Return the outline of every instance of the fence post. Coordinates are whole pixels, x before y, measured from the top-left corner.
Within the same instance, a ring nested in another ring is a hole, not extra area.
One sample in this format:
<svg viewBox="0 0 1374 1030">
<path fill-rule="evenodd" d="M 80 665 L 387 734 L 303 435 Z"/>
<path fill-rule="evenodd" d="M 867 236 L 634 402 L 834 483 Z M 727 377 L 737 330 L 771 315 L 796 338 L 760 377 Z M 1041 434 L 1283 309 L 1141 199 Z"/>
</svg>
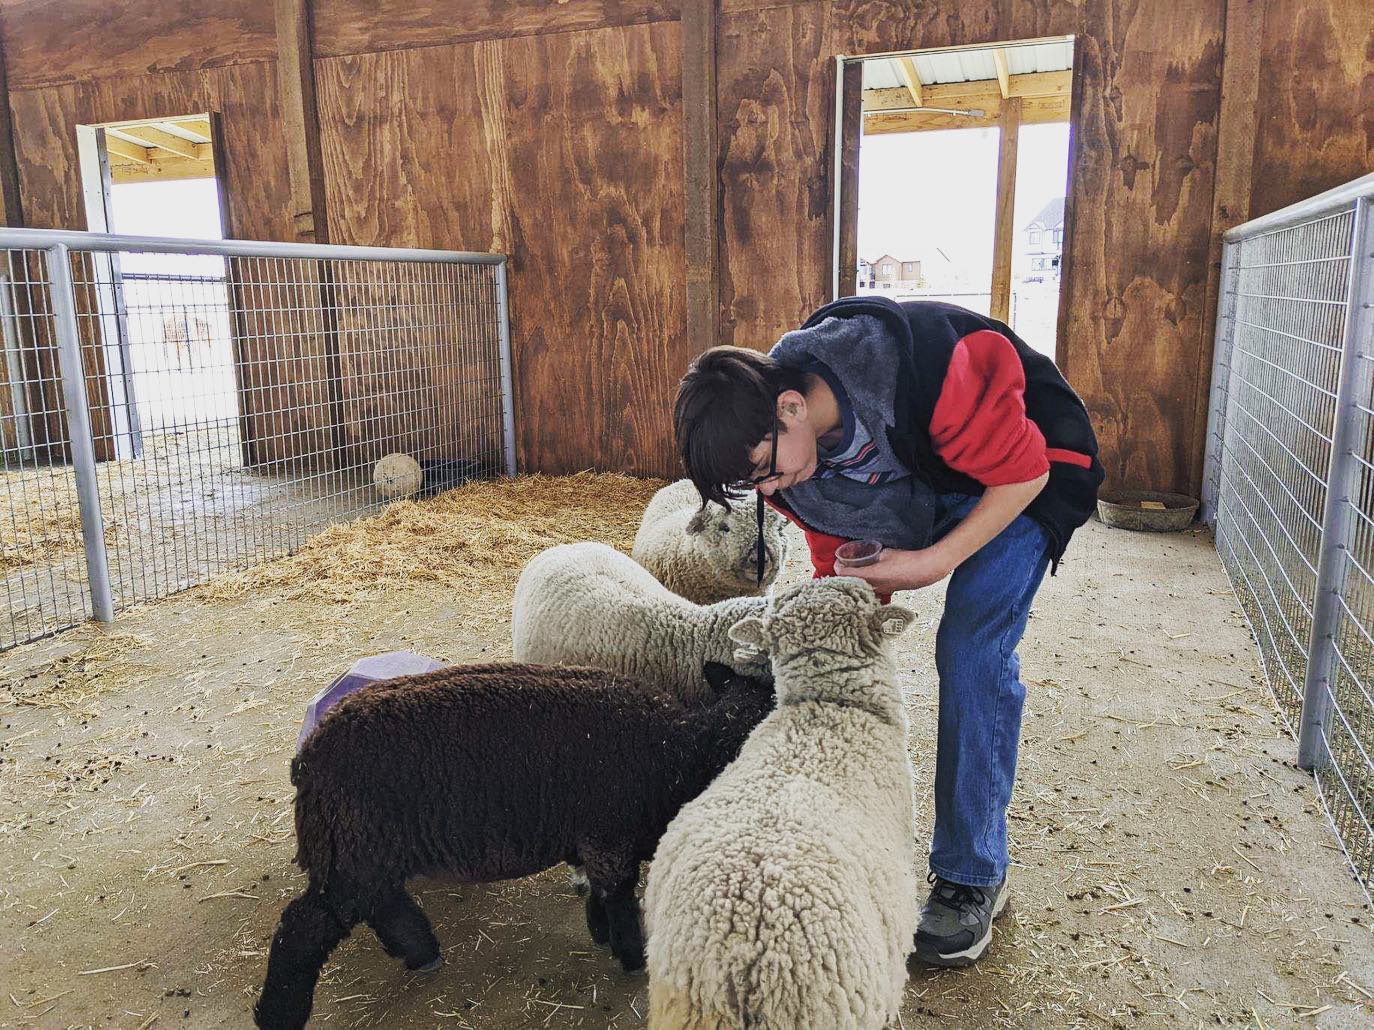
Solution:
<svg viewBox="0 0 1374 1030">
<path fill-rule="evenodd" d="M 53 317 L 60 367 L 71 460 L 74 468 L 93 614 L 98 621 L 113 622 L 114 613 L 94 451 L 94 444 L 86 390 L 69 250 L 65 244 L 56 244 L 46 250 Z"/>
<path fill-rule="evenodd" d="M 1215 528 L 1220 485 L 1231 355 L 1235 337 L 1236 281 L 1239 275 L 1238 252 L 1241 244 L 1223 244 L 1218 296 L 1218 312 L 1215 326 L 1213 364 L 1209 395 L 1209 411 L 1206 435 L 1201 504 L 1203 521 Z"/>
<path fill-rule="evenodd" d="M 503 258 L 496 267 L 496 278 L 499 326 L 499 352 L 501 375 L 503 410 L 503 430 L 506 474 L 513 477 L 517 472 L 515 432 L 514 425 L 514 400 L 512 360 L 510 334 L 508 286 L 508 258 Z"/>
<path fill-rule="evenodd" d="M 1361 275 L 1365 268 L 1374 268 L 1374 227 L 1371 223 L 1371 201 L 1367 196 L 1356 202 L 1353 224 L 1345 328 L 1333 422 L 1332 444 L 1310 639 L 1299 734 L 1298 764 L 1308 771 L 1324 766 L 1328 760 L 1325 726 L 1331 703 L 1330 689 L 1335 658 L 1335 636 L 1340 616 L 1340 596 L 1352 534 L 1356 487 L 1360 472 L 1356 458 L 1362 414 L 1357 405 L 1368 408 L 1371 378 L 1369 341 L 1374 328 L 1374 275 Z"/>
</svg>

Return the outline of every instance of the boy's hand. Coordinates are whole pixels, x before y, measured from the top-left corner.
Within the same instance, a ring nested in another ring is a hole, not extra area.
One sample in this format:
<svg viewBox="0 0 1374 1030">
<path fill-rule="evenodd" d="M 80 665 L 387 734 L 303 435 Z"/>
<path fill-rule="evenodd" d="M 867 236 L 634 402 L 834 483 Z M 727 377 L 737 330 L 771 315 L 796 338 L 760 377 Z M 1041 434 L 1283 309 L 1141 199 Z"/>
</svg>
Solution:
<svg viewBox="0 0 1374 1030">
<path fill-rule="evenodd" d="M 899 590 L 920 589 L 938 582 L 950 575 L 953 569 L 941 548 L 932 547 L 918 550 L 885 549 L 875 564 L 852 568 L 839 561 L 835 562 L 835 575 L 865 579 L 879 594 L 890 594 Z"/>
</svg>

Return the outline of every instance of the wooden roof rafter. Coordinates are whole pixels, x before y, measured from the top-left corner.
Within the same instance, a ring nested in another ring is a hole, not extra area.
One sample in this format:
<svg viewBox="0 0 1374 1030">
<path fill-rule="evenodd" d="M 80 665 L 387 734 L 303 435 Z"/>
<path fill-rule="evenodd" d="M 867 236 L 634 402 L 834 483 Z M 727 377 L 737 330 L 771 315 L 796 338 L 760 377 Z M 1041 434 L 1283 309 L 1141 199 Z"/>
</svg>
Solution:
<svg viewBox="0 0 1374 1030">
<path fill-rule="evenodd" d="M 205 114 L 182 117 L 138 120 L 104 124 L 105 143 L 113 183 L 147 182 L 214 177 L 215 171 L 210 120 Z"/>
</svg>

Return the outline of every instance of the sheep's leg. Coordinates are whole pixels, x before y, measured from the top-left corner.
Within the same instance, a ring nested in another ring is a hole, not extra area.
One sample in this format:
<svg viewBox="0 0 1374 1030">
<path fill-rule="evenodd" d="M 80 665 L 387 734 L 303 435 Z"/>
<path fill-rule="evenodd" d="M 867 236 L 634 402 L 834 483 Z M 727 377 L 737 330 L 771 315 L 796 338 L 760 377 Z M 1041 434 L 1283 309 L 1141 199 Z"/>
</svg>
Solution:
<svg viewBox="0 0 1374 1030">
<path fill-rule="evenodd" d="M 357 919 L 350 916 L 349 905 L 340 906 L 342 913 L 327 903 L 322 893 L 313 886 L 286 907 L 271 944 L 266 978 L 261 996 L 254 1010 L 257 1026 L 274 1030 L 297 1030 L 305 1025 L 313 1005 L 313 995 L 321 969 L 331 952 L 350 932 Z"/>
<path fill-rule="evenodd" d="M 621 846 L 606 847 L 593 846 L 582 849 L 592 893 L 604 911 L 611 952 L 627 972 L 638 971 L 644 967 L 644 945 L 635 890 L 638 880 L 639 864 L 631 853 Z M 597 931 L 590 897 L 588 911 L 588 926 L 595 940 Z"/>
<path fill-rule="evenodd" d="M 568 862 L 569 868 L 568 876 L 570 885 L 578 896 L 585 897 L 589 895 L 590 886 L 585 868 L 574 859 Z"/>
<path fill-rule="evenodd" d="M 589 932 L 593 940 L 597 945 L 604 946 L 610 942 L 611 934 L 608 914 L 603 900 L 596 891 L 588 889 L 586 893 L 586 919 Z"/>
<path fill-rule="evenodd" d="M 429 920 L 402 885 L 398 885 L 380 895 L 368 923 L 389 956 L 403 960 L 410 971 L 430 972 L 442 966 L 442 957 Z"/>
<path fill-rule="evenodd" d="M 635 891 L 638 877 L 636 868 L 635 872 L 605 892 L 603 899 L 610 930 L 610 947 L 613 955 L 627 972 L 635 972 L 643 969 L 645 964 L 644 943 L 641 927 L 639 909 Z M 593 890 L 598 889 L 593 881 Z"/>
</svg>

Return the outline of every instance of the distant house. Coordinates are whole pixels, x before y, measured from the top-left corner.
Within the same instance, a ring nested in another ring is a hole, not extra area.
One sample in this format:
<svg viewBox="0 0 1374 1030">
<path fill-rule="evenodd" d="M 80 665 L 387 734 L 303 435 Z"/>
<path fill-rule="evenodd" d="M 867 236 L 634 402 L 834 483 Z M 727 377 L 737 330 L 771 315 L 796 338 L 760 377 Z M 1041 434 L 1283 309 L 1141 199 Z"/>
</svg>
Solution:
<svg viewBox="0 0 1374 1030">
<path fill-rule="evenodd" d="M 1063 246 L 1065 197 L 1059 197 L 1050 201 L 1023 229 L 1024 237 L 1022 267 L 1027 278 L 1055 279 L 1059 277 Z"/>
<path fill-rule="evenodd" d="M 875 274 L 872 262 L 859 258 L 858 263 L 856 282 L 858 287 L 863 288 L 873 288 L 875 285 Z"/>
<path fill-rule="evenodd" d="M 859 283 L 877 289 L 911 289 L 923 284 L 922 263 L 919 259 L 899 259 L 889 254 L 885 254 L 872 261 L 860 260 L 860 274 Z M 864 271 L 865 265 L 869 271 L 866 278 Z"/>
</svg>

